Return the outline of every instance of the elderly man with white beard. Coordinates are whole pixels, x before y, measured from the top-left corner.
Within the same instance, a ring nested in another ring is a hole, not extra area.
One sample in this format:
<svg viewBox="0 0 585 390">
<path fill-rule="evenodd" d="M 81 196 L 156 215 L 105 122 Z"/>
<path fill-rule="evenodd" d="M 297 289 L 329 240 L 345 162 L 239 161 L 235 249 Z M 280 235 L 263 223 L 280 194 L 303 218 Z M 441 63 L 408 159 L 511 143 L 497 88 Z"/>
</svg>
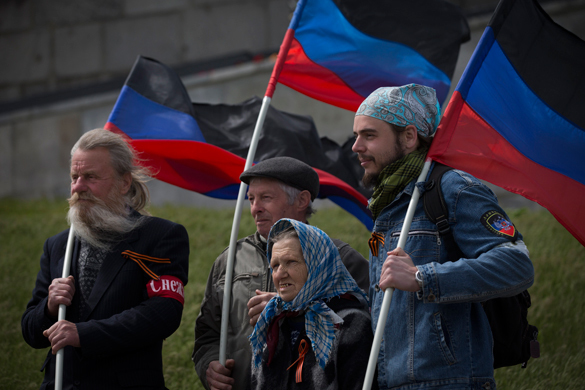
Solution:
<svg viewBox="0 0 585 390">
<path fill-rule="evenodd" d="M 184 301 L 183 287 L 187 282 L 189 247 L 187 232 L 182 225 L 151 216 L 144 210 L 150 201 L 145 181 L 149 173 L 137 165 L 134 151 L 121 136 L 103 129 L 97 129 L 84 134 L 73 147 L 71 153 L 71 194 L 67 218 L 75 233 L 70 277 L 61 278 L 69 229 L 48 239 L 44 246 L 35 287 L 21 322 L 24 339 L 34 348 L 50 348 L 42 368 L 46 373 L 40 389 L 53 389 L 55 379 L 55 353 L 64 347 L 63 389 L 120 389 L 130 387 L 145 389 L 165 389 L 162 365 L 162 344 L 180 325 Z M 59 304 L 67 305 L 66 320 L 57 321 Z"/>
</svg>

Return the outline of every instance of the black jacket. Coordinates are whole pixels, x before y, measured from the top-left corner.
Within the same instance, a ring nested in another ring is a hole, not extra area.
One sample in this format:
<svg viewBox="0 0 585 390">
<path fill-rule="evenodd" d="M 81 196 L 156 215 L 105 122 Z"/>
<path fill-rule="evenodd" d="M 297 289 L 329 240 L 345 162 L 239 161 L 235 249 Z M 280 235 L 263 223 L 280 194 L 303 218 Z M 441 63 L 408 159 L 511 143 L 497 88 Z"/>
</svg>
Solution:
<svg viewBox="0 0 585 390">
<path fill-rule="evenodd" d="M 79 310 L 79 299 L 80 291 L 77 275 L 77 262 L 80 245 L 76 239 L 72 259 L 71 274 L 76 276 L 76 291 L 72 304 L 67 308 L 66 319 L 77 324 L 81 348 L 66 347 L 64 354 L 63 389 L 121 389 L 131 385 L 140 388 L 164 389 L 161 352 L 163 340 L 178 328 L 182 316 L 183 304 L 176 299 L 158 296 L 148 297 L 147 286 L 152 279 L 135 261 L 122 255 L 123 251 L 129 250 L 135 253 L 158 258 L 170 258 L 170 264 L 144 261 L 145 265 L 158 276 L 175 276 L 185 285 L 187 283 L 189 246 L 187 232 L 183 226 L 156 217 L 141 217 L 148 220 L 114 247 L 104 260 L 87 304 L 90 308 L 81 314 Z M 50 347 L 49 340 L 41 334 L 56 322 L 56 318 L 51 318 L 45 311 L 49 286 L 53 279 L 61 277 L 68 234 L 68 229 L 48 239 L 45 243 L 33 295 L 21 320 L 23 336 L 28 344 L 37 349 Z M 54 387 L 55 357 L 49 349 L 44 365 L 45 377 L 40 389 L 50 389 Z"/>
</svg>

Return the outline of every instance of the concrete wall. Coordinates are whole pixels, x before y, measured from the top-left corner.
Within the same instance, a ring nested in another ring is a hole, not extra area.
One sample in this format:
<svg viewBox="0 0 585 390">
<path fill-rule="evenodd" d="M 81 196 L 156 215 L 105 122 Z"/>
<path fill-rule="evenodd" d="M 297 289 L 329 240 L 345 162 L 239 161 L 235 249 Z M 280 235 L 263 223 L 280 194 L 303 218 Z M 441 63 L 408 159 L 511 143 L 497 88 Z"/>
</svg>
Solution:
<svg viewBox="0 0 585 390">
<path fill-rule="evenodd" d="M 53 0 L 21 1 L 0 2 L 0 103 L 24 101 L 28 98 L 68 88 L 81 88 L 89 83 L 127 75 L 138 53 L 152 57 L 172 66 L 242 50 L 259 51 L 278 47 L 284 35 L 293 2 L 282 0 L 167 0 L 163 1 L 149 0 Z M 66 197 L 69 190 L 68 165 L 70 147 L 83 132 L 104 125 L 120 90 L 112 90 L 59 101 L 27 106 L 0 114 L 0 197 L 40 198 Z M 238 103 L 254 95 L 263 97 L 274 61 L 267 59 L 182 77 L 193 101 L 213 103 Z M 353 113 L 313 100 L 279 84 L 272 102 L 275 107 L 286 111 L 312 116 L 321 135 L 342 143 L 351 135 Z M 213 207 L 233 207 L 234 202 L 213 199 L 153 180 L 150 185 L 154 204 L 162 204 L 166 202 Z M 585 39 L 585 0 L 574 0 L 547 5 L 546 10 L 560 24 Z M 453 80 L 454 89 L 491 15 L 491 11 L 483 16 L 471 18 L 472 40 L 462 46 L 460 56 Z M 521 197 L 492 187 L 511 206 L 537 206 Z M 463 7 L 493 6 L 494 1 L 461 1 Z"/>
<path fill-rule="evenodd" d="M 171 66 L 197 61 L 240 50 L 259 50 L 271 47 L 277 48 L 287 27 L 290 8 L 287 0 L 33 0 L 3 0 L 0 5 L 0 102 L 85 84 L 127 74 L 137 55 L 151 56 Z"/>
</svg>

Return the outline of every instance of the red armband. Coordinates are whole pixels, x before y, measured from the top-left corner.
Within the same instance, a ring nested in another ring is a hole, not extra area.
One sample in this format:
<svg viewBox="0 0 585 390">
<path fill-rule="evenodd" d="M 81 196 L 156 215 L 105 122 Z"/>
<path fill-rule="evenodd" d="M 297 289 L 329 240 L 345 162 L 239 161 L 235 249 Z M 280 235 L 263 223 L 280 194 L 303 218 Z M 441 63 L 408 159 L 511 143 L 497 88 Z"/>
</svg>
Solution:
<svg viewBox="0 0 585 390">
<path fill-rule="evenodd" d="M 183 284 L 180 279 L 176 277 L 167 275 L 163 275 L 157 280 L 152 280 L 147 283 L 147 290 L 149 298 L 157 296 L 176 299 L 178 301 L 184 306 L 184 288 Z"/>
</svg>

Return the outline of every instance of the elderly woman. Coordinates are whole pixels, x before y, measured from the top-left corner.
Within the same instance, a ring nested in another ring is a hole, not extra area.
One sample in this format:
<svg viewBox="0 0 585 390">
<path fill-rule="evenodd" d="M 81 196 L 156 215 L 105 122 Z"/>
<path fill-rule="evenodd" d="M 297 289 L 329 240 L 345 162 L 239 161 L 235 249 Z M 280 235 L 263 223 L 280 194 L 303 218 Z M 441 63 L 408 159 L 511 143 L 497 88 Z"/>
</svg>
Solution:
<svg viewBox="0 0 585 390">
<path fill-rule="evenodd" d="M 267 305 L 260 317 L 250 338 L 253 352 L 252 367 L 252 389 L 362 389 L 373 337 L 366 296 L 359 288 L 343 264 L 335 245 L 325 233 L 316 228 L 291 219 L 281 219 L 271 229 L 268 240 L 268 255 L 274 283 L 278 293 Z"/>
</svg>

